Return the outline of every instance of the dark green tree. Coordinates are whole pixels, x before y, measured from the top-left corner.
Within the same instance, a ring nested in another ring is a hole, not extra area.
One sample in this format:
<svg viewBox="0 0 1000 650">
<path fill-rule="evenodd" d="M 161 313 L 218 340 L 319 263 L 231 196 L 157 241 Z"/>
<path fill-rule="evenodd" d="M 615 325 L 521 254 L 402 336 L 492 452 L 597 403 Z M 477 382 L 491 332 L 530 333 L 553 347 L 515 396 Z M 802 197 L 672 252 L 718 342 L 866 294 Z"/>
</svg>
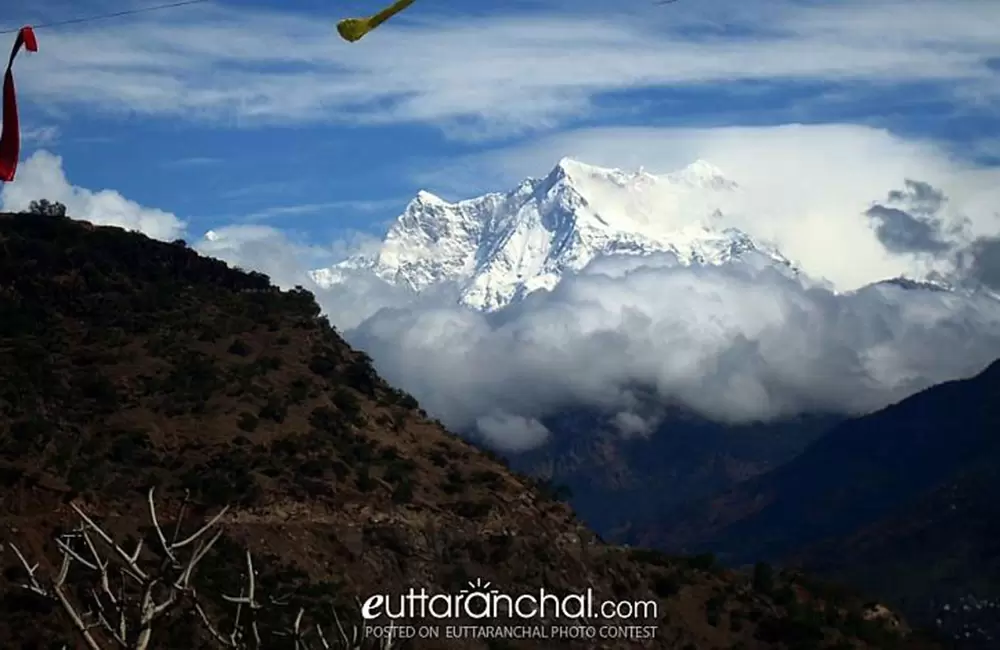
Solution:
<svg viewBox="0 0 1000 650">
<path fill-rule="evenodd" d="M 67 209 L 65 205 L 59 202 L 50 202 L 48 199 L 32 200 L 27 211 L 30 214 L 54 217 L 65 217 L 67 213 Z"/>
</svg>

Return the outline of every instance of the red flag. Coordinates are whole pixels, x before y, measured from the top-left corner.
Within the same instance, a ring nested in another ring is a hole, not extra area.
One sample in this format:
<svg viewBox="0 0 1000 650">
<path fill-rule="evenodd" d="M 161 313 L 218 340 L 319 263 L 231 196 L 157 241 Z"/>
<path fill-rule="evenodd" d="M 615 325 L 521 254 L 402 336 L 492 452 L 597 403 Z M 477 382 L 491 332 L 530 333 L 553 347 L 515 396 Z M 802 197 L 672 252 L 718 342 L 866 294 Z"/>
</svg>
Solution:
<svg viewBox="0 0 1000 650">
<path fill-rule="evenodd" d="M 11 52 L 4 79 L 2 100 L 3 104 L 2 135 L 0 135 L 0 181 L 7 182 L 13 181 L 20 153 L 20 134 L 14 82 L 12 70 L 13 61 L 23 45 L 28 51 L 37 52 L 37 42 L 33 29 L 29 26 L 20 28 Z"/>
</svg>

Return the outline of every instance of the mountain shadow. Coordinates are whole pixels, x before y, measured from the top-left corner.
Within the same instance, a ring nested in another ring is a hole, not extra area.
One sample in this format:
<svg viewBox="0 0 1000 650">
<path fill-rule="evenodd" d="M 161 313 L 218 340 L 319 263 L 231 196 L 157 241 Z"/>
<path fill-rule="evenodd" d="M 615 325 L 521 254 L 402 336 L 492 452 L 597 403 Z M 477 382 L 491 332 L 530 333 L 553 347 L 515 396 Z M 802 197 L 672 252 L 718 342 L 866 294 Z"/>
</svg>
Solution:
<svg viewBox="0 0 1000 650">
<path fill-rule="evenodd" d="M 645 433 L 624 434 L 611 415 L 592 409 L 567 410 L 543 421 L 552 436 L 541 448 L 507 456 L 513 467 L 567 489 L 569 502 L 584 521 L 607 540 L 630 543 L 635 522 L 644 522 L 689 503 L 696 502 L 786 463 L 843 418 L 835 415 L 807 415 L 782 421 L 734 426 L 713 422 L 679 407 L 662 409 L 663 414 L 655 428 Z"/>
</svg>

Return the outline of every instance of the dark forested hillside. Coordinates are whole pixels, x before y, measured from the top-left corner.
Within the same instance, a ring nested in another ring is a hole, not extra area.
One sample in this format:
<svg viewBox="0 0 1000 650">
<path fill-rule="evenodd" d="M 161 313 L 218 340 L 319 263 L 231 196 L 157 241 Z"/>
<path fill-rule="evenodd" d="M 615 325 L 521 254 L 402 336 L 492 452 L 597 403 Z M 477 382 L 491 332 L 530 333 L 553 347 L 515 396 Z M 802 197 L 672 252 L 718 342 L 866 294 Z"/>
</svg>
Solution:
<svg viewBox="0 0 1000 650">
<path fill-rule="evenodd" d="M 973 378 L 938 385 L 878 412 L 842 423 L 789 463 L 708 500 L 689 505 L 637 534 L 637 542 L 693 552 L 716 551 L 723 560 L 736 564 L 763 559 L 788 562 L 852 584 L 904 608 L 919 620 L 934 624 L 943 608 L 970 596 L 989 602 L 1000 601 L 1000 481 L 996 469 L 1000 464 L 1000 360 Z M 992 605 L 994 630 L 1000 631 L 998 608 Z"/>
<path fill-rule="evenodd" d="M 81 600 L 104 586 L 87 577 L 85 540 L 101 542 L 94 530 L 104 530 L 131 550 L 139 539 L 147 541 L 137 558 L 165 570 L 181 567 L 157 547 L 171 548 L 158 534 L 179 522 L 189 530 L 228 504 L 219 522 L 225 535 L 208 551 L 189 590 L 181 578 L 148 587 L 153 602 L 176 590 L 183 597 L 159 613 L 149 648 L 225 647 L 201 622 L 199 604 L 228 625 L 234 622 L 220 594 L 241 594 L 250 551 L 259 606 L 240 610 L 259 621 L 265 647 L 293 647 L 293 638 L 274 635 L 291 626 L 300 605 L 314 619 L 328 624 L 332 610 L 357 619 L 355 598 L 414 587 L 452 594 L 481 578 L 512 594 L 540 589 L 570 595 L 591 587 L 600 599 L 654 599 L 660 606 L 653 640 L 559 641 L 567 647 L 746 648 L 917 648 L 926 647 L 891 616 L 867 620 L 863 600 L 823 598 L 815 584 L 795 574 L 777 574 L 765 582 L 716 567 L 711 557 L 682 558 L 604 544 L 578 521 L 566 505 L 545 496 L 535 483 L 446 431 L 422 412 L 412 397 L 383 383 L 364 354 L 350 348 L 328 324 L 308 291 L 278 291 L 266 277 L 199 256 L 181 242 L 163 243 L 114 228 L 97 227 L 58 216 L 2 214 L 0 218 L 0 556 L 0 647 L 15 648 L 84 647 L 64 608 L 22 587 L 31 584 L 26 568 L 39 560 L 39 585 L 59 572 L 57 534 L 75 551 L 64 589 Z M 440 642 L 404 641 L 399 647 L 552 647 L 552 640 L 479 640 Z M 72 527 L 85 515 L 93 521 L 86 538 Z M 147 495 L 154 487 L 159 519 L 149 517 Z M 130 551 L 113 556 L 128 567 Z M 97 611 L 79 613 L 97 622 Z"/>
<path fill-rule="evenodd" d="M 543 422 L 552 435 L 546 444 L 533 450 L 509 456 L 512 465 L 534 476 L 544 476 L 553 483 L 567 488 L 574 510 L 607 540 L 629 541 L 632 528 L 684 504 L 698 501 L 778 466 L 794 457 L 842 418 L 830 415 L 805 415 L 776 422 L 735 425 L 714 422 L 680 408 L 667 409 L 659 425 L 646 435 L 623 436 L 613 422 L 613 414 L 583 409 L 548 418 Z"/>
</svg>

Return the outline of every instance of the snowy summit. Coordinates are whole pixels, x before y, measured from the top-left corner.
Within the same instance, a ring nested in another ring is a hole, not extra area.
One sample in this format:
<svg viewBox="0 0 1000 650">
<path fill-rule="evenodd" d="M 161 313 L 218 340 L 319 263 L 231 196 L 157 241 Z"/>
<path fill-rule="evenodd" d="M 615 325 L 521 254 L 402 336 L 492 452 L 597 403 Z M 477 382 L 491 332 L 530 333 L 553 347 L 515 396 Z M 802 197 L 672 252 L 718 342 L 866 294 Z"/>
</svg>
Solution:
<svg viewBox="0 0 1000 650">
<path fill-rule="evenodd" d="M 784 269 L 792 268 L 788 259 L 737 229 L 725 227 L 724 207 L 740 187 L 711 164 L 700 160 L 674 173 L 659 175 L 598 167 L 565 157 L 544 178 L 525 179 L 513 190 L 451 203 L 421 190 L 389 229 L 376 255 L 351 258 L 333 267 L 312 272 L 312 277 L 320 286 L 329 287 L 360 271 L 371 271 L 387 282 L 419 291 L 449 283 L 459 286 L 462 304 L 484 311 L 495 311 L 538 289 L 552 289 L 565 273 L 579 271 L 597 257 L 611 254 L 644 255 L 661 252 L 672 252 L 682 264 L 721 264 L 755 251 Z"/>
</svg>

